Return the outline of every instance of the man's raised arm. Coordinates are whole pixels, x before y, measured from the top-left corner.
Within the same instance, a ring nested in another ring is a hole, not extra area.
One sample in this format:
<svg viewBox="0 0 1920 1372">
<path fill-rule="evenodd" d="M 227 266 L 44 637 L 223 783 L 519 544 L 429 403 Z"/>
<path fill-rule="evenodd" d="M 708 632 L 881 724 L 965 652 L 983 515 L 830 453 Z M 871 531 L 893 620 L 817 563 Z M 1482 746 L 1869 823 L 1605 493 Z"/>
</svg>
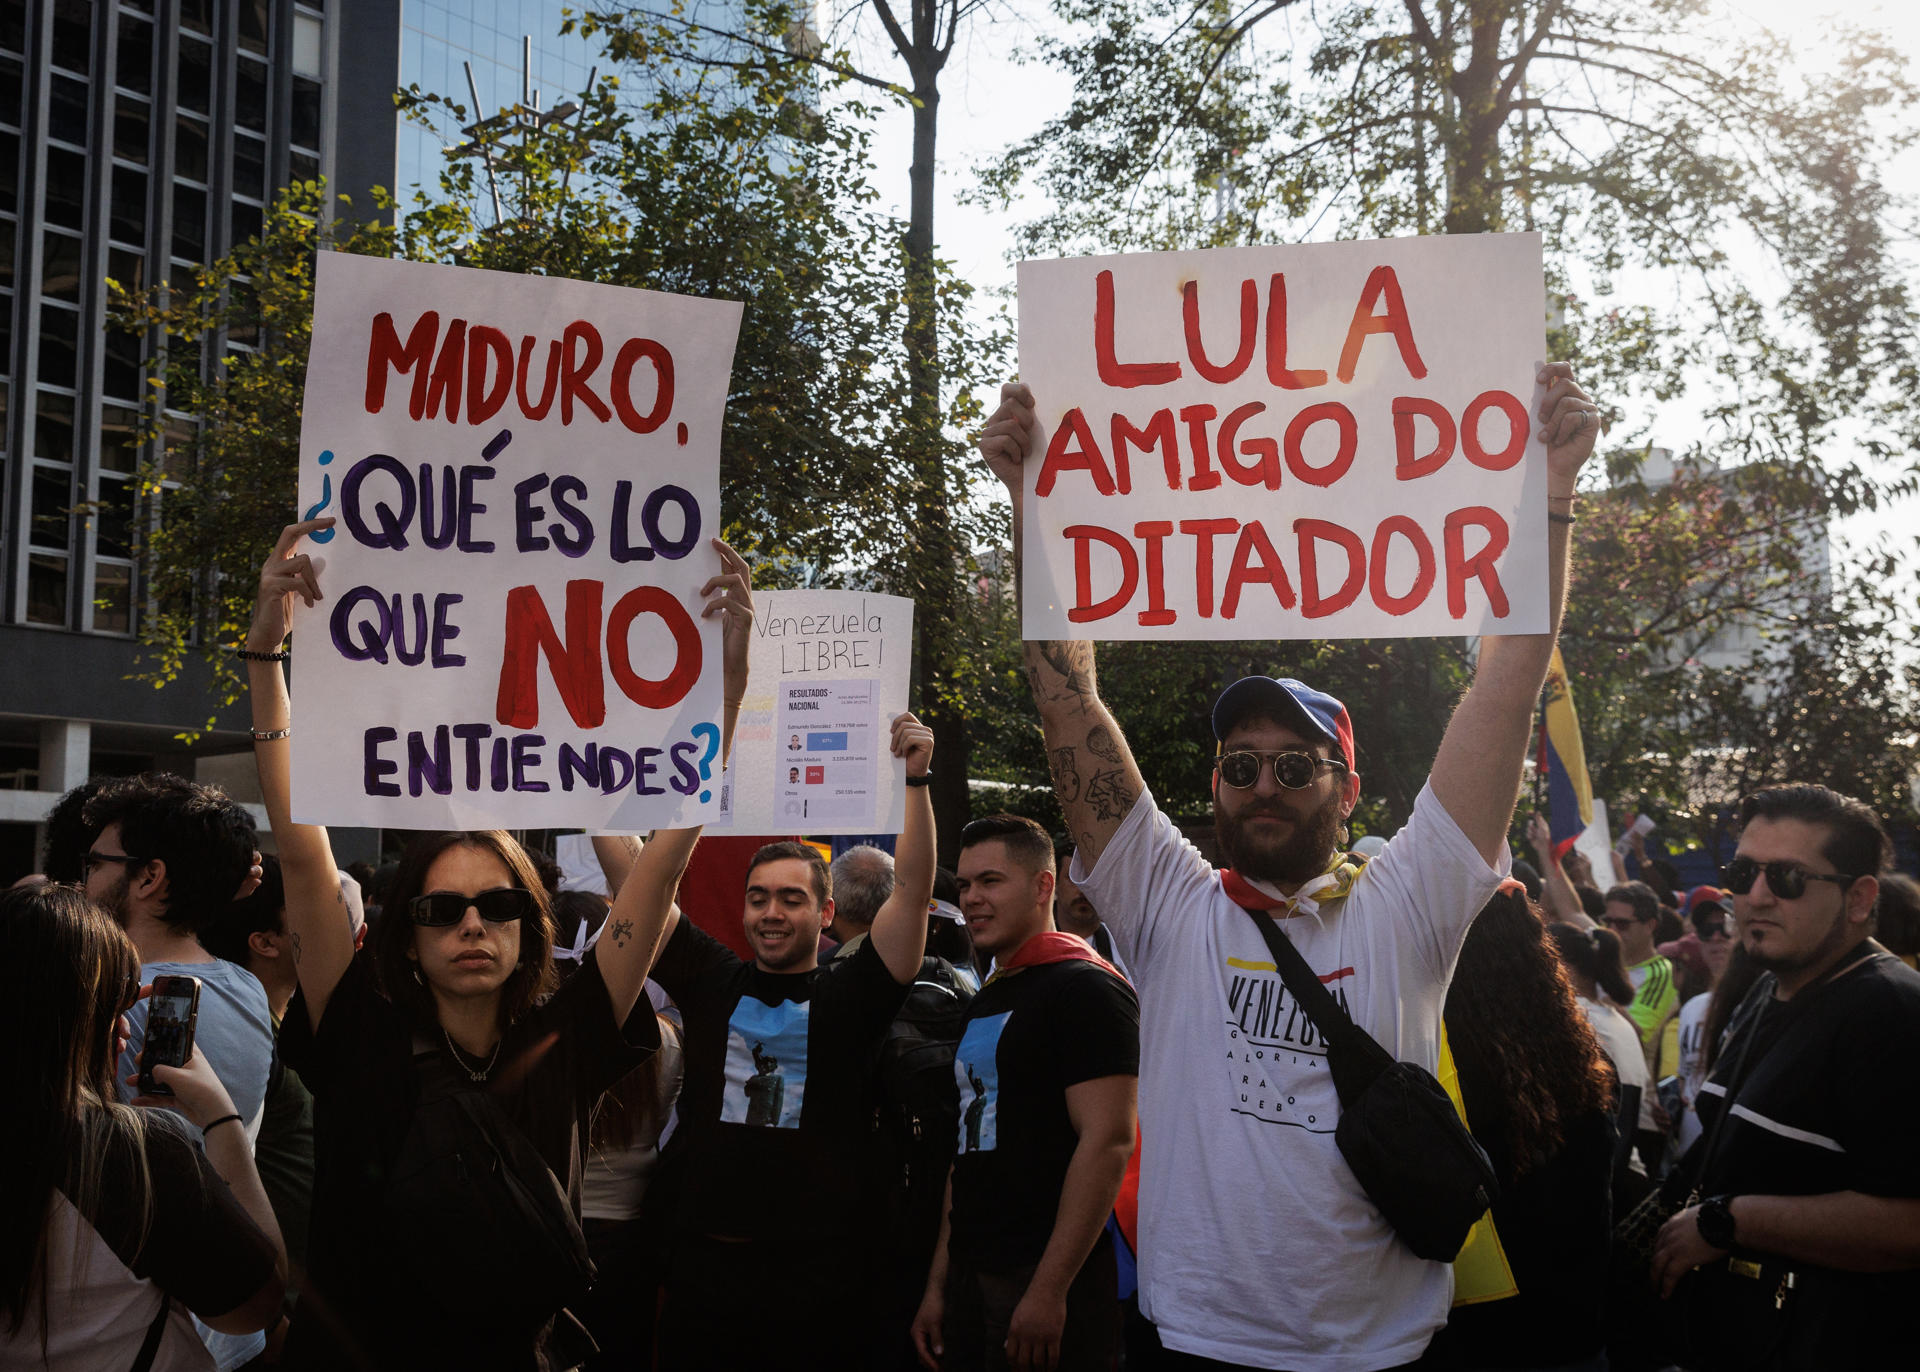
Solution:
<svg viewBox="0 0 1920 1372">
<path fill-rule="evenodd" d="M 905 826 L 897 845 L 894 889 L 875 916 L 868 938 L 895 981 L 905 986 L 916 978 L 923 960 L 936 867 L 935 827 L 928 786 L 910 781 L 928 776 L 933 748 L 933 733 L 911 713 L 902 713 L 891 722 L 891 755 L 905 759 L 909 783 L 905 805 Z"/>
<path fill-rule="evenodd" d="M 1054 786 L 1083 865 L 1092 867 L 1144 790 L 1144 782 L 1121 732 L 1097 693 L 1094 646 L 1090 641 L 1027 640 L 1024 645 L 1026 670 L 1041 720 Z M 1035 437 L 1035 412 L 1031 390 L 1022 383 L 1003 385 L 1002 402 L 983 432 L 978 446 L 994 472 L 1007 485 L 1013 505 L 1013 542 L 1017 585 L 1021 562 L 1023 485 L 1022 469 Z"/>
<path fill-rule="evenodd" d="M 1537 379 L 1548 387 L 1538 413 L 1549 469 L 1549 620 L 1546 634 L 1482 637 L 1474 682 L 1452 716 L 1434 763 L 1430 784 L 1442 806 L 1490 864 L 1499 861 L 1521 782 L 1522 766 L 1564 607 L 1575 480 L 1593 449 L 1599 430 L 1598 408 L 1573 380 L 1569 364 L 1555 363 L 1544 367 Z"/>
</svg>

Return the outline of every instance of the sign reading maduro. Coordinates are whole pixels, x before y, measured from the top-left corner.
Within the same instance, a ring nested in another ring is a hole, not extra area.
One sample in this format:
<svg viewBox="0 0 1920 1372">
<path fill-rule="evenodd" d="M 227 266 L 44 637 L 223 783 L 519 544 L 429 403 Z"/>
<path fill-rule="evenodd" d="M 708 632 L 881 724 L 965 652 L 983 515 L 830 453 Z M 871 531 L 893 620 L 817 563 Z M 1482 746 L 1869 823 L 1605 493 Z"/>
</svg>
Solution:
<svg viewBox="0 0 1920 1372">
<path fill-rule="evenodd" d="M 295 612 L 294 810 L 301 820 L 411 828 L 570 827 L 634 830 L 693 823 L 719 809 L 720 620 L 701 618 L 703 584 L 719 571 L 719 444 L 740 305 L 572 281 L 324 253 L 317 259 L 315 312 L 302 426 L 301 517 L 337 519 L 308 540 L 326 599 Z"/>
<path fill-rule="evenodd" d="M 1021 262 L 1019 267 L 1020 369 L 1038 404 L 1039 435 L 1024 467 L 1023 631 L 1026 638 L 1167 639 L 1317 638 L 1545 632 L 1546 620 L 1545 458 L 1533 421 L 1546 334 L 1540 238 L 1516 233 Z"/>
</svg>

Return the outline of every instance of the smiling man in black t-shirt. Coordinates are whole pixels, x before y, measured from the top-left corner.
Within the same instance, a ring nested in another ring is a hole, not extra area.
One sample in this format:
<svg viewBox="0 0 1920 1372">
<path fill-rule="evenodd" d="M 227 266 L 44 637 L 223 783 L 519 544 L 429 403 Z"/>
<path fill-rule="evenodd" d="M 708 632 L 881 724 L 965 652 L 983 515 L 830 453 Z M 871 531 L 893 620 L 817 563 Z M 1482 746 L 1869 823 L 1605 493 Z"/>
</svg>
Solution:
<svg viewBox="0 0 1920 1372">
<path fill-rule="evenodd" d="M 661 1336 L 661 1366 L 675 1369 L 852 1366 L 869 1340 L 858 1316 L 836 1320 L 825 1313 L 842 1298 L 847 1273 L 864 1266 L 869 1208 L 848 1201 L 838 1178 L 859 1167 L 872 1142 L 872 1069 L 881 1041 L 921 964 L 935 865 L 934 824 L 926 788 L 933 736 L 912 714 L 892 722 L 892 753 L 906 760 L 906 826 L 898 845 L 894 889 L 858 950 L 823 966 L 818 957 L 821 932 L 833 912 L 828 868 L 814 849 L 791 841 L 762 847 L 749 865 L 743 926 L 755 960 L 747 963 L 676 912 L 652 976 L 672 996 L 684 1017 L 684 1076 L 677 1129 L 662 1160 L 660 1194 L 673 1196 L 672 1247 Z"/>
<path fill-rule="evenodd" d="M 1920 1133 L 1920 976 L 1872 940 L 1878 878 L 1892 847 L 1871 808 L 1819 785 L 1788 785 L 1759 791 L 1742 801 L 1740 843 L 1724 875 L 1744 951 L 1765 973 L 1741 1005 L 1698 1103 L 1705 1131 L 1693 1180 L 1704 1200 L 1672 1217 L 1659 1233 L 1653 1267 L 1656 1282 L 1688 1307 L 1689 1366 L 1704 1369 L 1764 1367 L 1784 1371 L 1912 1365 L 1911 1317 L 1920 1293 L 1920 1170 L 1913 1166 L 1913 1142 Z"/>
<path fill-rule="evenodd" d="M 998 970 L 972 1002 L 954 1064 L 961 1105 L 958 1147 L 950 1178 L 948 1216 L 912 1334 L 923 1361 L 943 1372 L 966 1372 L 1009 1364 L 1016 1368 L 1103 1369 L 1111 1366 L 1120 1334 L 1115 1261 L 1104 1230 L 1135 1142 L 1139 1012 L 1131 987 L 1082 938 L 1053 930 L 1054 856 L 1051 839 L 1031 820 L 1003 815 L 975 821 L 963 831 L 958 873 L 961 902 L 975 946 L 994 956 Z"/>
</svg>

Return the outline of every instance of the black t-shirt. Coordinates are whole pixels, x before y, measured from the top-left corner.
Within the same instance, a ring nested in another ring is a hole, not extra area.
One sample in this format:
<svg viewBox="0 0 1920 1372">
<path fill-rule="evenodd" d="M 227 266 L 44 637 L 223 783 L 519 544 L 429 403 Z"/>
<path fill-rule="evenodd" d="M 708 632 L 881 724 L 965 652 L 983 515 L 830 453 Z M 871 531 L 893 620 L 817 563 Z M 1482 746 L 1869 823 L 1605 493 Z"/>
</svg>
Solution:
<svg viewBox="0 0 1920 1372">
<path fill-rule="evenodd" d="M 1785 1003 L 1773 998 L 1774 978 L 1763 977 L 1742 1007 L 1698 1104 L 1706 1134 L 1700 1183 L 1703 1194 L 1815 1195 L 1850 1190 L 1883 1197 L 1920 1197 L 1920 1168 L 1915 1165 L 1914 1140 L 1920 1137 L 1920 975 L 1871 942 L 1850 956 L 1871 955 L 1836 979 L 1805 989 Z M 1849 1317 L 1840 1321 L 1864 1339 L 1894 1335 L 1893 1322 L 1907 1320 L 1920 1299 L 1920 1271 L 1885 1274 L 1827 1274 L 1823 1279 Z M 1742 1075 L 1721 1137 L 1714 1137 L 1734 1073 Z M 1754 1034 L 1751 1050 L 1743 1050 L 1743 1039 Z"/>
<path fill-rule="evenodd" d="M 1066 1088 L 1087 1081 L 1117 1075 L 1137 1076 L 1139 1068 L 1139 1010 L 1133 989 L 1095 964 L 1075 959 L 996 975 L 971 1002 L 954 1064 L 961 1114 L 954 1168 L 950 1250 L 953 1259 L 977 1268 L 1005 1271 L 1039 1261 L 1053 1229 L 1068 1167 L 1079 1139 L 1067 1111 Z"/>
<path fill-rule="evenodd" d="M 139 1226 L 138 1181 L 127 1152 L 109 1153 L 102 1177 L 98 1212 L 88 1217 L 104 1242 L 136 1277 L 152 1281 L 185 1308 L 203 1317 L 224 1315 L 250 1300 L 273 1273 L 278 1258 L 271 1242 L 247 1214 L 189 1132 L 192 1126 L 168 1112 L 154 1111 L 146 1115 L 144 1136 L 152 1209 L 144 1240 Z M 67 1273 L 50 1273 L 56 1281 Z"/>
<path fill-rule="evenodd" d="M 1518 1291 L 1516 1296 L 1455 1307 L 1429 1352 L 1441 1365 L 1480 1368 L 1530 1368 L 1579 1363 L 1600 1350 L 1606 1341 L 1607 1265 L 1612 1223 L 1611 1171 L 1617 1135 L 1611 1114 L 1603 1111 L 1570 1120 L 1559 1151 L 1517 1178 L 1501 1132 L 1488 1128 L 1475 1135 L 1487 1150 L 1500 1185 L 1492 1210 L 1494 1225 Z M 1466 1094 L 1468 1115 L 1477 1125 L 1497 1112 L 1480 1108 L 1471 1089 Z"/>
<path fill-rule="evenodd" d="M 657 960 L 652 976 L 672 996 L 684 1020 L 684 1074 L 677 1129 L 662 1160 L 662 1182 L 677 1192 L 677 1230 L 732 1239 L 849 1239 L 864 1223 L 861 1207 L 844 1204 L 841 1178 L 855 1174 L 872 1146 L 872 1071 L 878 1048 L 910 987 L 895 981 L 869 939 L 850 954 L 803 973 L 769 973 L 747 962 L 683 917 Z"/>
<path fill-rule="evenodd" d="M 406 1295 L 410 1283 L 383 1238 L 383 1199 L 391 1167 L 411 1125 L 418 1089 L 411 1024 L 378 987 L 372 955 L 362 951 L 341 978 L 315 1031 L 301 994 L 296 994 L 283 1023 L 280 1051 L 313 1095 L 316 1160 L 309 1245 L 310 1267 L 288 1349 L 295 1366 L 318 1368 L 438 1366 L 457 1353 L 467 1366 L 534 1368 L 542 1364 L 535 1348 L 461 1347 L 462 1331 L 428 1327 Z M 643 998 L 620 1030 L 592 952 L 579 972 L 507 1030 L 489 1080 L 501 1103 L 559 1180 L 578 1214 L 580 1177 L 591 1112 L 602 1093 L 659 1047 L 656 1019 Z"/>
</svg>

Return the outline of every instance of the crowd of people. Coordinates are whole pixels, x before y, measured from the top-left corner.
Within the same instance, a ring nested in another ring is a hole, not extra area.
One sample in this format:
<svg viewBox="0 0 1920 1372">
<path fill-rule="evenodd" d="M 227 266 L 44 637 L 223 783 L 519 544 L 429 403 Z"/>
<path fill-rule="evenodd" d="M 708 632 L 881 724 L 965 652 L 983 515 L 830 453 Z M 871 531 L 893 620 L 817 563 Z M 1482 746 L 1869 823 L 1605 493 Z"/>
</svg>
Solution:
<svg viewBox="0 0 1920 1372">
<path fill-rule="evenodd" d="M 1347 841 L 1362 787 L 1355 723 L 1340 700 L 1289 677 L 1230 682 L 1212 709 L 1214 858 L 1206 857 L 1157 804 L 1099 691 L 1092 643 L 1029 641 L 1025 660 L 1067 836 L 1011 814 L 974 819 L 941 870 L 929 791 L 934 735 L 910 713 L 891 721 L 910 799 L 894 851 L 770 841 L 745 862 L 740 911 L 680 908 L 697 828 L 591 840 L 608 896 L 559 889 L 552 863 L 499 830 L 417 834 L 392 868 L 341 872 L 324 828 L 293 821 L 286 645 L 290 604 L 324 599 L 321 569 L 297 547 L 330 519 L 289 525 L 263 568 L 245 657 L 267 836 L 219 789 L 161 773 L 90 780 L 48 814 L 41 868 L 0 897 L 0 948 L 16 982 L 0 1013 L 21 1089 L 0 1140 L 13 1181 L 0 1224 L 0 1368 L 110 1369 L 1110 1369 L 1818 1369 L 1911 1366 L 1910 1308 L 1920 1292 L 1920 1184 L 1908 1158 L 1920 1128 L 1920 890 L 1894 873 L 1886 827 L 1858 800 L 1789 778 L 1738 800 L 1738 845 L 1718 884 L 1687 889 L 1642 847 L 1601 878 L 1533 819 L 1528 863 L 1507 842 L 1554 634 L 1487 638 L 1405 827 L 1386 840 Z M 1553 623 L 1563 605 L 1575 478 L 1594 447 L 1596 406 L 1561 364 L 1541 371 Z M 747 563 L 717 539 L 704 613 L 722 623 L 726 749 L 744 696 L 754 597 Z M 979 444 L 1015 504 L 1036 421 L 1032 394 L 1010 385 Z M 154 1060 L 157 994 L 197 996 L 191 1050 L 177 1066 Z M 746 957 L 711 931 L 737 917 Z"/>
</svg>

